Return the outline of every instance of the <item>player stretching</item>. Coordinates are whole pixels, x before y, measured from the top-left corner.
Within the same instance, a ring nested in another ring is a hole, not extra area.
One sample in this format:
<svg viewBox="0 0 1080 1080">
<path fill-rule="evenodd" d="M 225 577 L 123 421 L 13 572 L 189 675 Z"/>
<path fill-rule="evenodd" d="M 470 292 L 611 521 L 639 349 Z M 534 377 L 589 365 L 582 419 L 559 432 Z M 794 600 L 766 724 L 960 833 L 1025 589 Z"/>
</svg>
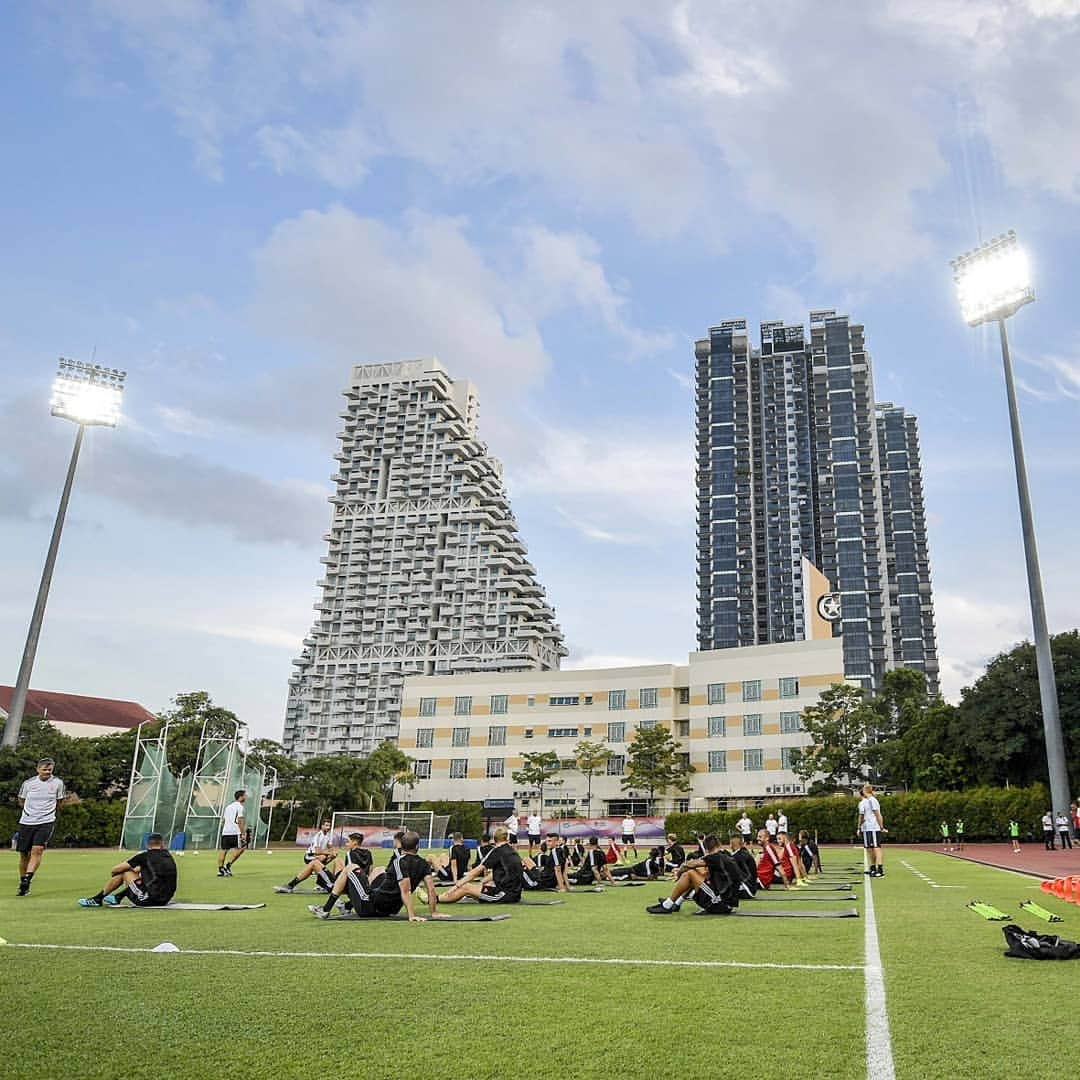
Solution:
<svg viewBox="0 0 1080 1080">
<path fill-rule="evenodd" d="M 729 868 L 730 858 L 722 850 L 717 836 L 710 834 L 703 838 L 704 856 L 686 861 L 678 872 L 678 879 L 670 896 L 662 899 L 656 904 L 645 908 L 649 914 L 668 915 L 678 912 L 685 899 L 692 896 L 700 908 L 708 914 L 730 914 L 738 904 L 738 886 Z"/>
<path fill-rule="evenodd" d="M 164 839 L 160 833 L 150 833 L 147 838 L 147 849 L 112 867 L 110 878 L 102 890 L 92 897 L 79 898 L 78 903 L 83 908 L 95 908 L 103 905 L 118 906 L 126 897 L 136 906 L 146 907 L 165 906 L 173 899 L 177 884 L 177 868 L 171 853 L 165 848 Z"/>
<path fill-rule="evenodd" d="M 331 892 L 334 882 L 334 874 L 342 867 L 336 859 L 332 843 L 331 822 L 328 818 L 322 822 L 321 827 L 315 834 L 304 856 L 305 867 L 285 885 L 274 887 L 274 891 L 280 893 L 291 893 L 305 879 L 314 874 L 319 887 L 327 892 Z"/>
<path fill-rule="evenodd" d="M 501 826 L 494 831 L 494 845 L 481 863 L 474 867 L 454 886 L 442 896 L 442 903 L 454 903 L 466 897 L 489 903 L 500 903 L 511 904 L 520 902 L 523 885 L 523 867 L 521 859 L 517 852 L 508 842 L 508 830 Z M 491 871 L 492 881 L 489 885 L 474 884 L 474 879 L 483 876 L 487 871 Z"/>
</svg>

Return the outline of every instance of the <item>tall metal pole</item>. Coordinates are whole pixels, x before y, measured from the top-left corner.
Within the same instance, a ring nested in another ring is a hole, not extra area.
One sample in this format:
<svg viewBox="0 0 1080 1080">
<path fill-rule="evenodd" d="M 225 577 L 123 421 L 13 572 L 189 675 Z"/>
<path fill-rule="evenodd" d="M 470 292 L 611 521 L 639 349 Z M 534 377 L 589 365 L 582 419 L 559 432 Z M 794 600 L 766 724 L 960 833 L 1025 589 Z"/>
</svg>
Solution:
<svg viewBox="0 0 1080 1080">
<path fill-rule="evenodd" d="M 1052 803 L 1051 812 L 1055 816 L 1061 811 L 1067 815 L 1070 801 L 1069 786 L 1050 640 L 1048 631 L 1032 510 L 1005 317 L 998 319 L 1005 377 L 1028 582 L 1048 770 Z"/>
<path fill-rule="evenodd" d="M 30 687 L 31 676 L 56 560 L 59 545 L 85 429 L 84 424 L 79 424 L 62 495 L 56 517 L 46 560 L 39 586 L 35 605 L 1 744 L 6 747 L 14 747 L 17 742 L 25 709 L 26 698 Z"/>
</svg>

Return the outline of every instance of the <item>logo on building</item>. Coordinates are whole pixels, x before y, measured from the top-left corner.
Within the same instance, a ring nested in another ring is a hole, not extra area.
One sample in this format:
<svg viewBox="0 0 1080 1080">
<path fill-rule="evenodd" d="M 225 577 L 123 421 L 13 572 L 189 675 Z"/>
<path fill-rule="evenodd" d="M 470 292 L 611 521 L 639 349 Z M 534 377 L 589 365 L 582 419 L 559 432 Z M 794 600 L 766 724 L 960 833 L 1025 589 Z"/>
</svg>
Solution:
<svg viewBox="0 0 1080 1080">
<path fill-rule="evenodd" d="M 840 618 L 841 614 L 840 596 L 836 593 L 825 593 L 818 598 L 816 609 L 819 616 L 829 622 L 835 622 Z"/>
</svg>

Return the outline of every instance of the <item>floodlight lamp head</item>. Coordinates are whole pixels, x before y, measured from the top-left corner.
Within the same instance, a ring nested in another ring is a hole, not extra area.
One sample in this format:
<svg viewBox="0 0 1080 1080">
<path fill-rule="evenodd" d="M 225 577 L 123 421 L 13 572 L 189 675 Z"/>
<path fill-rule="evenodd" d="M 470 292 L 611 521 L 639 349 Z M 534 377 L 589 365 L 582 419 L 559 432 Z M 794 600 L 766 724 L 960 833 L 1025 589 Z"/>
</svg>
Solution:
<svg viewBox="0 0 1080 1080">
<path fill-rule="evenodd" d="M 1018 245 L 1015 232 L 1010 231 L 951 261 L 951 265 L 964 320 L 972 326 L 1009 317 L 1025 305 L 1034 301 L 1035 295 L 1027 253 Z"/>
<path fill-rule="evenodd" d="M 97 365 L 61 358 L 53 387 L 50 408 L 51 414 L 85 426 L 97 426 L 116 427 L 120 417 L 120 409 L 126 373 Z"/>
</svg>

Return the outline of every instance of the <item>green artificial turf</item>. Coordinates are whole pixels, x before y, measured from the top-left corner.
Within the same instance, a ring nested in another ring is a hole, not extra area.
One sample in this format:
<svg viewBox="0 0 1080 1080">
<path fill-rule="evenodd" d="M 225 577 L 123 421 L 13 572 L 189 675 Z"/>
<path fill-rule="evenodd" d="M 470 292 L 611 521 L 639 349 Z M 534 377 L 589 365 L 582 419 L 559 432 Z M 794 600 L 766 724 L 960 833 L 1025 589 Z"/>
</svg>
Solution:
<svg viewBox="0 0 1080 1080">
<path fill-rule="evenodd" d="M 165 954 L 0 948 L 0 987 L 9 1006 L 0 1025 L 8 1036 L 0 1077 L 310 1077 L 326 1071 L 373 1078 L 443 1072 L 471 1077 L 656 1077 L 692 1073 L 852 1078 L 865 1076 L 863 919 L 815 921 L 647 916 L 643 909 L 667 888 L 659 884 L 578 894 L 556 907 L 508 907 L 511 919 L 492 924 L 325 923 L 306 913 L 315 897 L 273 894 L 302 864 L 297 852 L 249 853 L 238 862 L 233 879 L 217 879 L 214 855 L 185 856 L 180 864 L 179 900 L 267 902 L 265 910 L 217 913 L 81 910 L 74 899 L 98 890 L 115 852 L 49 851 L 29 898 L 15 898 L 16 856 L 0 853 L 0 936 L 11 942 L 149 948 L 169 940 L 183 951 Z M 1030 895 L 1067 918 L 1050 929 L 1068 937 L 1080 910 L 1039 894 L 1035 882 L 934 854 L 889 852 L 889 876 L 874 887 L 898 1077 L 1043 1075 L 1062 1062 L 1053 1040 L 1022 1038 L 1024 1018 L 1041 1023 L 1042 1001 L 1065 998 L 1080 966 L 1004 960 L 1000 924 L 987 923 L 963 908 L 975 896 L 1019 916 L 1017 902 Z M 743 963 L 854 965 L 856 970 L 673 966 L 677 960 Z M 400 957 L 208 955 L 191 951 L 406 954 Z M 627 959 L 634 964 L 523 963 L 506 957 Z M 898 864 L 901 856 L 941 883 L 963 883 L 963 889 L 933 889 Z M 826 866 L 853 863 L 848 849 L 825 855 Z M 857 901 L 836 901 L 836 907 L 863 906 L 864 882 L 855 874 Z M 426 958 L 418 954 L 492 957 L 480 960 Z M 768 1065 L 762 1057 L 763 1037 L 774 1050 Z"/>
</svg>

